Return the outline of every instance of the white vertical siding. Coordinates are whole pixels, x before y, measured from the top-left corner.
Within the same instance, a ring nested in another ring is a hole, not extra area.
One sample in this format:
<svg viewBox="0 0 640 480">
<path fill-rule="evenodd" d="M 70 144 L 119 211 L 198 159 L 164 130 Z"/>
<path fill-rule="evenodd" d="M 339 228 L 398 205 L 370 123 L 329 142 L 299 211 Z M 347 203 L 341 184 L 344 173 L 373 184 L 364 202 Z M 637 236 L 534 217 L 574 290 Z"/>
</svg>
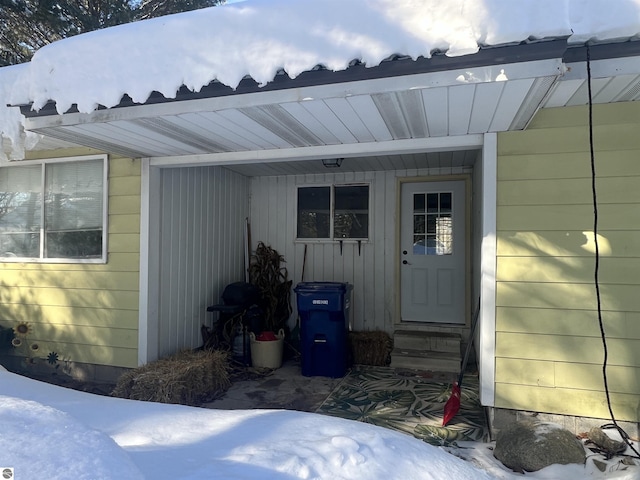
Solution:
<svg viewBox="0 0 640 480">
<path fill-rule="evenodd" d="M 159 344 L 158 355 L 162 357 L 183 348 L 192 348 L 201 345 L 200 327 L 203 323 L 210 326 L 213 314 L 206 312 L 206 307 L 217 302 L 224 288 L 228 283 L 244 280 L 243 232 L 245 219 L 248 215 L 248 178 L 220 167 L 201 167 L 197 168 L 165 169 L 161 171 L 161 182 L 159 286 Z"/>
<path fill-rule="evenodd" d="M 284 256 L 289 275 L 295 285 L 301 281 L 305 242 L 296 242 L 296 187 L 301 185 L 355 183 L 370 183 L 370 240 L 362 243 L 360 255 L 357 242 L 344 242 L 341 255 L 339 242 L 307 242 L 307 255 L 304 281 L 327 281 L 348 282 L 353 284 L 352 305 L 352 326 L 354 330 L 383 330 L 391 333 L 394 328 L 394 317 L 396 310 L 396 224 L 397 177 L 462 174 L 470 172 L 469 168 L 447 168 L 446 172 L 441 169 L 432 169 L 335 173 L 287 176 L 253 177 L 251 181 L 251 236 L 253 250 L 259 240 L 275 249 Z M 291 296 L 295 315 L 295 294 Z"/>
</svg>

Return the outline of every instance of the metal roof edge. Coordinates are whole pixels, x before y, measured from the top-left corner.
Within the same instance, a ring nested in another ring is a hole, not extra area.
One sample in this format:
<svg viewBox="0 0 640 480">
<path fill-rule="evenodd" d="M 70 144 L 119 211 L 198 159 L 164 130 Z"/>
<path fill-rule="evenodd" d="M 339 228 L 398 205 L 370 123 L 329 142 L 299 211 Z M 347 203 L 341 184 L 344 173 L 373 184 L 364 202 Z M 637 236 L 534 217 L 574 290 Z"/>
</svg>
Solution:
<svg viewBox="0 0 640 480">
<path fill-rule="evenodd" d="M 128 95 L 124 95 L 120 103 L 111 109 L 162 103 L 167 103 L 226 96 L 239 95 L 334 84 L 364 80 L 378 79 L 467 68 L 542 60 L 554 58 L 562 58 L 567 49 L 567 38 L 562 38 L 511 45 L 481 48 L 477 53 L 461 56 L 450 57 L 443 54 L 435 54 L 429 58 L 421 57 L 415 59 L 397 56 L 372 67 L 357 63 L 342 71 L 333 71 L 321 68 L 305 72 L 293 79 L 285 74 L 278 75 L 265 86 L 261 86 L 250 77 L 243 79 L 235 90 L 215 80 L 196 93 L 182 86 L 174 98 L 168 98 L 154 91 L 144 103 L 134 103 Z M 50 101 L 38 111 L 33 111 L 30 105 L 20 105 L 21 113 L 28 118 L 58 115 L 54 101 Z M 78 113 L 74 106 L 65 113 Z"/>
<path fill-rule="evenodd" d="M 587 59 L 587 47 L 590 51 L 590 61 L 640 56 L 640 39 L 633 39 L 631 40 L 625 40 L 617 42 L 599 43 L 593 43 L 577 45 L 569 45 L 563 57 L 564 63 L 570 63 L 585 62 Z"/>
</svg>

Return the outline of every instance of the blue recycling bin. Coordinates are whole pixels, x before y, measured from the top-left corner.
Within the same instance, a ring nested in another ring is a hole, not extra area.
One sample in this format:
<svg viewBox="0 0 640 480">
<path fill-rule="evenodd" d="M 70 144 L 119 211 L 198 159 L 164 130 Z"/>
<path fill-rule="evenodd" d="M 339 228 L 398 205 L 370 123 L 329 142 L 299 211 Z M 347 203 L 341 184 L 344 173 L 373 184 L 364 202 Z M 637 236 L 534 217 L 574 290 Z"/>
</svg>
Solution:
<svg viewBox="0 0 640 480">
<path fill-rule="evenodd" d="M 294 289 L 296 294 L 298 311 L 300 316 L 300 343 L 302 376 L 323 376 L 335 378 L 343 377 L 346 373 L 349 361 L 348 332 L 352 285 L 347 283 L 331 282 L 301 282 Z"/>
</svg>

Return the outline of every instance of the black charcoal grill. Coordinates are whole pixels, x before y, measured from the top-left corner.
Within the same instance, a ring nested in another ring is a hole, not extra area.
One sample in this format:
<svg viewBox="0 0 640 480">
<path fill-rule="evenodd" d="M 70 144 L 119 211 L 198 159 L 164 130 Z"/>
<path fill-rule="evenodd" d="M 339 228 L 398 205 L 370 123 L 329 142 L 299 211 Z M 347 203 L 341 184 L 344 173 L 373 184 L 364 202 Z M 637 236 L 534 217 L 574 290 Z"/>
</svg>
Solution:
<svg viewBox="0 0 640 480">
<path fill-rule="evenodd" d="M 246 282 L 235 282 L 226 286 L 218 304 L 207 307 L 207 312 L 218 313 L 217 317 L 213 322 L 213 328 L 210 329 L 203 325 L 202 333 L 205 349 L 232 349 L 232 340 L 239 326 L 242 331 L 243 361 L 246 365 L 248 354 L 245 347 L 245 338 L 247 331 L 255 329 L 255 325 L 250 324 L 249 320 L 260 318 L 258 304 L 260 300 L 260 293 L 258 287 Z"/>
</svg>

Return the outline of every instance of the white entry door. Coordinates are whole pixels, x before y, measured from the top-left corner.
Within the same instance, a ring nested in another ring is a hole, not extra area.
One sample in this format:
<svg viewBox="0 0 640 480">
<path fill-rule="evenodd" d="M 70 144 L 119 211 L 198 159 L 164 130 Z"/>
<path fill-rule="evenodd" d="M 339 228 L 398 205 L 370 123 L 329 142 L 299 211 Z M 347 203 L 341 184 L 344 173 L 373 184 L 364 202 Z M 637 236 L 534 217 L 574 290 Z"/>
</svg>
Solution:
<svg viewBox="0 0 640 480">
<path fill-rule="evenodd" d="M 401 321 L 418 322 L 465 324 L 465 265 L 466 259 L 465 222 L 465 181 L 456 181 L 403 183 L 401 193 L 401 266 Z"/>
</svg>

